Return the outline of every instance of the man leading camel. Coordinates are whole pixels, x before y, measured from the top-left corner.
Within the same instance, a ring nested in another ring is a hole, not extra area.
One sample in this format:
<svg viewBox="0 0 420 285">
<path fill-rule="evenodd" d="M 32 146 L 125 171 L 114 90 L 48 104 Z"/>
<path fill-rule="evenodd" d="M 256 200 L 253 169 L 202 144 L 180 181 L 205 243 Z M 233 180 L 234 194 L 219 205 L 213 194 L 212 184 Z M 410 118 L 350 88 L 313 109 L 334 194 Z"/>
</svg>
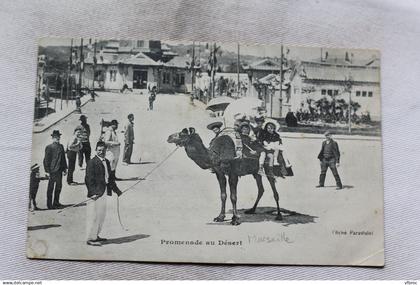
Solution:
<svg viewBox="0 0 420 285">
<path fill-rule="evenodd" d="M 87 203 L 86 231 L 87 229 L 87 244 L 91 246 L 101 246 L 106 239 L 99 236 L 100 233 L 105 220 L 107 203 L 106 196 L 112 196 L 112 192 L 115 192 L 119 197 L 122 193 L 116 184 L 114 178 L 111 174 L 111 166 L 109 161 L 105 158 L 106 146 L 104 142 L 99 141 L 96 146 L 96 156 L 87 163 L 85 181 L 88 191 L 87 197 L 94 201 Z"/>
</svg>

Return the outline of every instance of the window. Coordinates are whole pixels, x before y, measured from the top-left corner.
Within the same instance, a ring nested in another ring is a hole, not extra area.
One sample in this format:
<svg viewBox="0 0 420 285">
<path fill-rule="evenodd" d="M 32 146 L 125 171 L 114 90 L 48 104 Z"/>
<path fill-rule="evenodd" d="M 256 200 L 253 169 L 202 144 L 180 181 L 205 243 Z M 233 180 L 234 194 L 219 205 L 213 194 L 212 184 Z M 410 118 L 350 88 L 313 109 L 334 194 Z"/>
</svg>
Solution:
<svg viewBox="0 0 420 285">
<path fill-rule="evenodd" d="M 373 92 L 371 91 L 368 92 L 368 97 L 372 97 L 373 96 Z"/>
<path fill-rule="evenodd" d="M 336 89 L 335 91 L 334 89 L 334 96 L 338 96 L 338 91 L 340 91 Z"/>
<path fill-rule="evenodd" d="M 334 95 L 333 94 L 333 90 L 329 89 L 328 91 L 327 89 L 327 94 L 330 96 Z"/>
<path fill-rule="evenodd" d="M 163 84 L 169 84 L 170 82 L 170 74 L 166 72 L 164 72 L 163 75 Z"/>
<path fill-rule="evenodd" d="M 181 74 L 180 79 L 180 85 L 184 85 L 185 83 L 185 75 L 183 74 Z"/>
<path fill-rule="evenodd" d="M 356 91 L 356 96 L 359 97 L 361 92 L 360 91 Z"/>
<path fill-rule="evenodd" d="M 114 81 L 115 83 L 116 79 L 117 71 L 115 70 L 110 70 L 110 81 Z"/>
<path fill-rule="evenodd" d="M 137 43 L 137 47 L 144 47 L 144 41 L 140 40 L 138 40 Z"/>
<path fill-rule="evenodd" d="M 362 91 L 362 97 L 366 97 L 367 92 L 366 91 Z"/>
<path fill-rule="evenodd" d="M 321 90 L 321 95 L 326 95 L 326 90 L 324 89 Z"/>
<path fill-rule="evenodd" d="M 95 81 L 103 81 L 104 79 L 104 77 L 103 79 L 104 75 L 102 71 L 103 70 L 99 70 L 95 71 Z"/>
</svg>

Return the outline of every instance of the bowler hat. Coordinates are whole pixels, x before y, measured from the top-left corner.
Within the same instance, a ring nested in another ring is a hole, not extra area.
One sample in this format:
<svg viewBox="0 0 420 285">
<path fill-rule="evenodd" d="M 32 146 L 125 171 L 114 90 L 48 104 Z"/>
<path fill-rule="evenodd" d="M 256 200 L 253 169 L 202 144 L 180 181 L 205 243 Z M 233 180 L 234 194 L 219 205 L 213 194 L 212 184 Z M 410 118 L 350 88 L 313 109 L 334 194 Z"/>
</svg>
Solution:
<svg viewBox="0 0 420 285">
<path fill-rule="evenodd" d="M 53 137 L 60 137 L 62 134 L 58 131 L 60 130 L 53 130 L 52 134 L 50 135 Z"/>
<path fill-rule="evenodd" d="M 218 121 L 216 122 L 214 122 L 208 125 L 207 127 L 209 130 L 213 130 L 214 128 L 218 128 L 220 129 L 222 127 L 223 123 Z"/>
<path fill-rule="evenodd" d="M 81 115 L 79 119 L 80 120 L 85 120 L 88 118 L 84 115 Z"/>
<path fill-rule="evenodd" d="M 36 162 L 35 164 L 31 166 L 31 171 L 35 171 L 39 169 L 40 167 Z"/>
<path fill-rule="evenodd" d="M 118 125 L 119 124 L 117 120 L 115 120 L 115 119 L 111 121 L 111 125 Z"/>
</svg>

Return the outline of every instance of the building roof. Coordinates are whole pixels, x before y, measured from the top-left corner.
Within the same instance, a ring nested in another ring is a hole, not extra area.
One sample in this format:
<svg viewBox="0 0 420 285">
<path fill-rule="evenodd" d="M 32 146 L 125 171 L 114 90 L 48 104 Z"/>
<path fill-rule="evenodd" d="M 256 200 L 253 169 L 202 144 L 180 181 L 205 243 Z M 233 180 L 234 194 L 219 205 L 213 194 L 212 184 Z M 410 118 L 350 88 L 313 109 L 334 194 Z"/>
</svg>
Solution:
<svg viewBox="0 0 420 285">
<path fill-rule="evenodd" d="M 274 81 L 275 82 L 280 82 L 280 76 L 277 74 L 268 74 L 268 75 L 262 78 L 258 79 L 259 82 L 263 84 L 270 84 Z"/>
<path fill-rule="evenodd" d="M 126 47 L 120 47 L 118 48 L 118 52 L 123 53 L 131 53 L 133 51 L 133 47 L 129 46 L 124 46 Z"/>
<path fill-rule="evenodd" d="M 104 53 L 102 54 L 97 54 L 96 56 L 97 60 L 97 64 L 120 64 L 118 63 L 124 64 L 131 65 L 154 66 L 158 66 L 162 64 L 153 60 L 149 57 L 142 53 L 139 53 L 135 55 L 115 53 L 114 54 L 108 53 Z M 89 54 L 85 61 L 86 64 L 93 64 L 93 54 Z"/>
<path fill-rule="evenodd" d="M 244 67 L 244 69 L 257 70 L 277 71 L 281 70 L 280 69 L 280 64 L 270 59 L 264 59 L 253 63 L 246 67 Z"/>
<path fill-rule="evenodd" d="M 161 46 L 161 50 L 164 51 L 170 51 L 171 50 L 167 44 L 163 44 L 162 42 Z"/>
<path fill-rule="evenodd" d="M 379 68 L 374 67 L 358 66 L 342 66 L 327 64 L 318 64 L 308 63 L 302 62 L 302 73 L 306 79 L 315 80 L 338 81 L 343 81 L 350 75 L 353 79 L 353 81 L 360 82 L 364 82 L 379 83 L 380 79 L 379 72 Z"/>
<path fill-rule="evenodd" d="M 166 63 L 165 62 L 164 66 L 171 67 L 180 68 L 184 68 L 188 67 L 191 63 L 191 58 L 184 56 L 177 56 L 175 57 Z"/>
<path fill-rule="evenodd" d="M 131 65 L 153 66 L 158 66 L 163 65 L 160 63 L 155 61 L 143 53 L 139 53 L 135 55 L 125 59 L 120 60 L 118 63 L 121 63 Z"/>
</svg>

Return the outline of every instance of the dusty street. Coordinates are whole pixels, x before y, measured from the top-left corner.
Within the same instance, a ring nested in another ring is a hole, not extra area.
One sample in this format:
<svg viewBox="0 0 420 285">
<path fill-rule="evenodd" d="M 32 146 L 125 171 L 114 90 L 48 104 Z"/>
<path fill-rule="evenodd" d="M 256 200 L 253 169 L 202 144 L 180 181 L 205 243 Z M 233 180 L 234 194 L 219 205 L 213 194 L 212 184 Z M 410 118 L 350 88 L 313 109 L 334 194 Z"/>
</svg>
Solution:
<svg viewBox="0 0 420 285">
<path fill-rule="evenodd" d="M 369 264 L 382 253 L 380 247 L 374 249 L 375 240 L 382 240 L 382 216 L 383 192 L 381 170 L 381 144 L 379 140 L 359 140 L 337 139 L 342 157 L 342 162 L 339 170 L 344 186 L 344 190 L 336 191 L 333 177 L 329 169 L 327 175 L 326 188 L 316 189 L 320 168 L 317 156 L 323 140 L 314 138 L 284 138 L 283 142 L 293 166 L 295 177 L 276 180 L 284 216 L 284 221 L 274 221 L 275 202 L 268 181 L 264 179 L 265 192 L 255 215 L 246 215 L 242 211 L 252 206 L 258 190 L 252 176 L 241 177 L 238 186 L 238 206 L 240 210 L 242 225 L 234 227 L 227 222 L 218 224 L 212 221 L 220 212 L 220 194 L 218 182 L 214 174 L 200 168 L 188 158 L 184 150 L 180 148 L 145 180 L 141 182 L 119 198 L 120 216 L 126 230 L 119 226 L 116 195 L 109 197 L 107 217 L 102 235 L 110 240 L 101 247 L 86 246 L 85 231 L 86 206 L 81 206 L 64 210 L 60 213 L 56 210 L 43 210 L 29 213 L 28 254 L 32 257 L 67 259 L 81 259 L 200 262 L 237 262 L 236 257 L 240 257 L 243 262 L 253 263 L 256 255 L 264 263 L 299 263 L 297 251 L 306 255 L 305 264 L 325 264 L 329 262 L 323 257 L 335 254 L 336 264 L 356 263 Z M 199 103 L 192 107 L 189 102 L 189 97 L 182 95 L 158 95 L 154 111 L 147 111 L 147 96 L 110 93 L 101 93 L 96 102 L 88 103 L 81 111 L 87 116 L 91 129 L 92 150 L 100 133 L 100 119 L 116 119 L 121 123 L 117 132 L 122 143 L 124 138 L 121 131 L 129 113 L 133 113 L 135 117 L 135 142 L 132 161 L 136 163 L 128 166 L 121 165 L 122 152 L 117 170 L 117 176 L 127 180 L 117 182 L 122 191 L 137 182 L 129 179 L 135 177 L 143 177 L 169 154 L 176 146 L 166 142 L 169 135 L 188 127 L 195 127 L 207 146 L 213 135 L 205 126 L 213 120 Z M 79 122 L 79 114 L 72 115 L 47 131 L 33 136 L 33 163 L 42 164 L 44 149 L 50 142 L 52 129 L 59 129 L 63 134 L 61 142 L 64 146 Z M 68 186 L 64 177 L 60 203 L 65 205 L 76 204 L 86 199 L 86 185 Z M 47 181 L 42 181 L 37 197 L 38 206 L 45 209 Z M 84 171 L 77 166 L 74 176 L 76 182 L 84 182 Z M 358 256 L 353 261 L 347 258 L 350 252 Z M 227 211 L 231 210 L 231 204 L 228 196 Z M 373 234 L 353 234 L 362 231 Z"/>
</svg>

